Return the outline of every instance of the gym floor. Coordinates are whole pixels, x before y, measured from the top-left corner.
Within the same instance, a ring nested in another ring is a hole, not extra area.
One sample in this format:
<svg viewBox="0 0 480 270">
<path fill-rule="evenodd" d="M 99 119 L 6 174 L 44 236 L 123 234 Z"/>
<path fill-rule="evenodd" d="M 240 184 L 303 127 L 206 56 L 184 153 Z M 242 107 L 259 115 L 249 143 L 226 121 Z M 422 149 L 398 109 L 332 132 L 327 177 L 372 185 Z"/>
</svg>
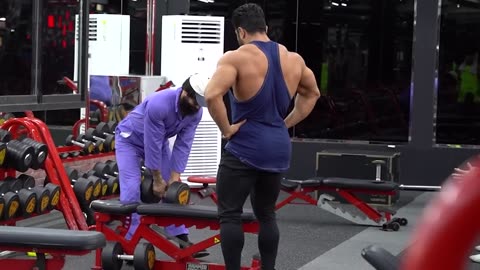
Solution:
<svg viewBox="0 0 480 270">
<path fill-rule="evenodd" d="M 408 218 L 409 224 L 396 232 L 389 232 L 383 231 L 376 227 L 359 226 L 327 212 L 314 206 L 306 205 L 288 205 L 280 209 L 277 213 L 279 227 L 281 235 L 277 264 L 277 270 L 341 270 L 353 267 L 357 270 L 369 270 L 373 269 L 360 255 L 362 248 L 372 244 L 379 244 L 393 254 L 399 256 L 406 247 L 413 228 L 421 215 L 426 205 L 435 193 L 410 192 L 402 191 L 400 199 L 397 204 L 398 210 L 397 216 Z M 23 221 L 17 225 L 53 228 L 67 228 L 60 212 L 52 213 Z M 66 264 L 64 269 L 90 269 L 94 262 L 94 252 L 92 254 L 80 257 L 68 256 Z M 252 256 L 258 252 L 257 247 L 256 236 L 246 234 L 245 243 L 242 262 L 246 265 L 250 265 Z M 218 245 L 209 249 L 210 256 L 201 258 L 209 262 L 223 263 L 220 246 Z M 190 236 L 192 241 L 201 240 L 216 233 L 215 231 L 191 229 Z M 203 205 L 214 205 L 209 199 L 202 200 L 192 197 L 195 203 Z M 478 269 L 478 265 L 467 262 L 469 269 Z M 122 269 L 132 269 L 134 268 L 125 264 Z M 165 257 L 158 250 L 157 257 Z M 280 199 L 286 196 L 283 192 Z M 247 200 L 246 208 L 250 206 Z"/>
</svg>

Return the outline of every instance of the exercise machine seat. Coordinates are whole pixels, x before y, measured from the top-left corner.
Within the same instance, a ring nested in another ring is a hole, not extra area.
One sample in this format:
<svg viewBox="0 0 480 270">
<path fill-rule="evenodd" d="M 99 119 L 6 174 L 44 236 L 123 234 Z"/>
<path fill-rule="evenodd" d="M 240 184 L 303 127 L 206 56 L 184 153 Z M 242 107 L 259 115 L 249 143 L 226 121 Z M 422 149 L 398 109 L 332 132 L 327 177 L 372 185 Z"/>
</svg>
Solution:
<svg viewBox="0 0 480 270">
<path fill-rule="evenodd" d="M 281 181 L 281 184 L 284 189 L 292 190 L 298 187 L 298 186 L 305 187 L 318 187 L 322 186 L 322 183 L 324 178 L 318 177 L 308 179 L 304 180 L 295 180 L 283 178 Z"/>
<path fill-rule="evenodd" d="M 52 250 L 73 251 L 79 251 L 94 250 L 99 248 L 103 248 L 106 244 L 105 236 L 101 233 L 96 231 L 85 231 L 61 229 L 38 228 L 34 227 L 2 226 L 0 226 L 0 246 L 4 247 L 19 248 L 46 249 Z"/>
<path fill-rule="evenodd" d="M 327 187 L 331 187 L 345 189 L 361 189 L 366 190 L 387 191 L 394 191 L 399 188 L 399 184 L 391 181 L 380 181 L 361 179 L 337 178 L 331 177 L 333 178 L 327 178 L 322 181 L 323 185 Z"/>
<path fill-rule="evenodd" d="M 129 215 L 135 212 L 136 212 L 139 203 L 126 204 L 122 204 L 119 200 L 96 200 L 91 203 L 90 207 L 96 212 L 118 215 Z"/>
<path fill-rule="evenodd" d="M 377 270 L 398 270 L 399 268 L 400 260 L 396 257 L 386 250 L 376 245 L 370 245 L 362 250 L 361 254 L 364 259 Z"/>
<path fill-rule="evenodd" d="M 157 204 L 142 204 L 137 207 L 137 213 L 141 215 L 150 216 L 170 217 L 185 218 L 203 219 L 212 220 L 218 220 L 218 216 L 217 207 L 206 206 L 198 205 L 181 205 L 165 203 L 159 203 Z M 256 221 L 256 217 L 254 215 L 252 211 L 245 211 L 241 216 L 242 222 L 251 222 Z"/>
</svg>

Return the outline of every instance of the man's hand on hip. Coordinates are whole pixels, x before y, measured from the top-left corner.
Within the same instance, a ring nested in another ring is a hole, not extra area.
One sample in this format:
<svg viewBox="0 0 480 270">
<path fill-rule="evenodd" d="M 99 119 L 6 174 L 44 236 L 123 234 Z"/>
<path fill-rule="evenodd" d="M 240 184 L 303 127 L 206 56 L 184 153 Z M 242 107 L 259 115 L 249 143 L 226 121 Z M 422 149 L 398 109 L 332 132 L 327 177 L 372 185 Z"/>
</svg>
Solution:
<svg viewBox="0 0 480 270">
<path fill-rule="evenodd" d="M 236 134 L 240 128 L 247 120 L 245 119 L 235 124 L 231 125 L 230 126 L 228 130 L 223 134 L 223 138 L 229 140 L 232 136 Z"/>
</svg>

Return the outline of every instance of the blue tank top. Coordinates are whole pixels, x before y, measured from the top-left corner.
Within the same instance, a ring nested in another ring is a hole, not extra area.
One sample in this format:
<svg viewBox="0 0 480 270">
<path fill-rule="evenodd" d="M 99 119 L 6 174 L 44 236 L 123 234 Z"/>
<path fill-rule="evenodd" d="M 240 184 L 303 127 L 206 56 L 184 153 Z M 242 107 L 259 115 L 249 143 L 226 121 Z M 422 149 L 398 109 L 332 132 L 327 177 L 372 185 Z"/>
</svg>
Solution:
<svg viewBox="0 0 480 270">
<path fill-rule="evenodd" d="M 257 46 L 266 56 L 268 60 L 268 69 L 263 84 L 255 96 L 245 101 L 239 102 L 230 91 L 230 95 L 232 118 L 233 124 L 246 119 L 246 123 L 242 126 L 236 134 L 226 144 L 225 149 L 238 158 L 244 163 L 260 170 L 272 172 L 283 172 L 287 171 L 290 165 L 291 149 L 291 143 L 289 134 L 284 122 L 284 119 L 287 115 L 291 100 L 283 75 L 280 63 L 279 50 L 278 44 L 271 41 L 267 42 L 255 41 L 250 43 Z"/>
</svg>

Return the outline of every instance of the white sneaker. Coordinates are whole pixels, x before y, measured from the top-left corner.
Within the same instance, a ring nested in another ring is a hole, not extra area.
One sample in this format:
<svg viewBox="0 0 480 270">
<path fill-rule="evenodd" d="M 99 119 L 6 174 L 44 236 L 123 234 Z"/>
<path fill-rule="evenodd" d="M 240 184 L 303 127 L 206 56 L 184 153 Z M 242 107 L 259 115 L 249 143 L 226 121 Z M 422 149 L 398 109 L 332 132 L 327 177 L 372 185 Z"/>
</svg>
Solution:
<svg viewBox="0 0 480 270">
<path fill-rule="evenodd" d="M 475 254 L 477 255 L 472 255 L 469 257 L 471 261 L 475 262 L 476 263 L 480 263 L 480 254 Z"/>
</svg>

